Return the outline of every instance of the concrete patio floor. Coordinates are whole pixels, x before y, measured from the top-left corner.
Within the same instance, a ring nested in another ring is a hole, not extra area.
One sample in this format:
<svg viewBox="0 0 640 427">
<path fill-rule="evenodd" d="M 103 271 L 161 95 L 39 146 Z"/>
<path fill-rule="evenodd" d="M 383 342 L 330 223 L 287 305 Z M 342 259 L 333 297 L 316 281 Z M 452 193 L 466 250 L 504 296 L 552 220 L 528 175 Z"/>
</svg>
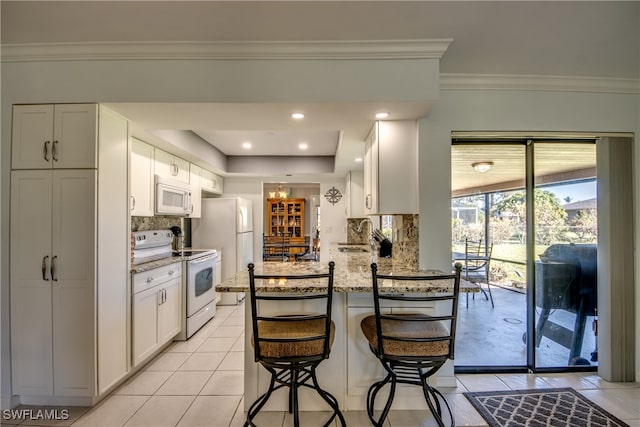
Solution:
<svg viewBox="0 0 640 427">
<path fill-rule="evenodd" d="M 491 303 L 481 294 L 476 294 L 475 298 L 469 297 L 467 306 L 465 295 L 461 296 L 459 303 L 459 316 L 456 343 L 455 366 L 498 366 L 503 367 L 526 366 L 526 348 L 522 338 L 526 330 L 526 298 L 525 294 L 503 288 L 491 286 L 495 308 L 491 308 Z M 567 367 L 569 362 L 569 348 L 555 342 L 545 336 L 536 350 L 536 367 Z M 592 328 L 593 317 L 587 317 L 581 356 L 587 360 L 591 360 L 591 353 L 596 347 L 595 338 Z M 573 331 L 575 313 L 559 309 L 552 312 L 548 319 Z M 536 322 L 541 310 L 536 306 Z M 598 362 L 591 362 L 592 366 Z"/>
</svg>

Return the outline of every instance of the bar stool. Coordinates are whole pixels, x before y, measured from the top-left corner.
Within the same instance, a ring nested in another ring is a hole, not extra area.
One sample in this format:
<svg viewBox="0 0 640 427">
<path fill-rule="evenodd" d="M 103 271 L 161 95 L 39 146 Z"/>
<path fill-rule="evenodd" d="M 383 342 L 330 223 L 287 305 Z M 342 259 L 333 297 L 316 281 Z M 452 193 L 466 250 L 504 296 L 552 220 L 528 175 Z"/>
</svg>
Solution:
<svg viewBox="0 0 640 427">
<path fill-rule="evenodd" d="M 299 427 L 298 388 L 303 387 L 314 389 L 331 408 L 333 413 L 324 426 L 329 426 L 337 416 L 342 426 L 346 424 L 335 397 L 320 387 L 316 373 L 316 368 L 323 360 L 328 359 L 335 333 L 335 326 L 331 318 L 334 269 L 335 263 L 330 261 L 328 272 L 302 275 L 254 274 L 254 264 L 248 264 L 249 275 L 252 327 L 252 343 L 254 350 L 255 361 L 261 364 L 271 375 L 270 383 L 267 391 L 256 399 L 249 409 L 244 426 L 256 426 L 253 420 L 269 399 L 274 391 L 284 387 L 289 389 L 289 413 L 293 414 L 295 427 Z M 302 292 L 298 294 L 261 292 L 257 291 L 256 281 L 260 280 L 264 282 L 272 279 L 276 281 L 287 280 L 288 284 L 294 284 L 302 287 L 306 284 L 321 288 L 321 292 Z M 320 313 L 292 313 L 299 312 L 300 302 L 314 299 L 326 299 L 326 309 Z M 278 301 L 281 314 L 266 314 L 266 309 L 261 309 L 259 301 Z"/>
<path fill-rule="evenodd" d="M 374 383 L 369 389 L 367 396 L 367 413 L 374 426 L 382 426 L 391 408 L 397 384 L 409 384 L 421 386 L 427 404 L 439 426 L 444 426 L 442 407 L 446 407 L 453 427 L 454 419 L 451 409 L 441 392 L 428 383 L 428 378 L 435 374 L 445 363 L 448 359 L 453 359 L 461 268 L 460 262 L 455 265 L 455 273 L 433 276 L 399 276 L 378 274 L 377 263 L 371 265 L 375 314 L 365 317 L 361 322 L 361 330 L 368 341 L 371 351 L 379 359 L 387 374 L 385 378 Z M 379 300 L 412 301 L 423 303 L 435 302 L 439 304 L 446 304 L 446 314 L 432 316 L 419 313 L 381 313 Z M 443 291 L 436 294 L 414 293 L 398 293 L 398 289 L 407 286 L 414 288 L 419 287 L 418 281 L 442 282 Z M 377 420 L 374 415 L 375 399 L 381 389 L 390 383 L 390 392 L 381 414 Z M 392 280 L 392 286 L 379 287 L 380 280 Z"/>
</svg>

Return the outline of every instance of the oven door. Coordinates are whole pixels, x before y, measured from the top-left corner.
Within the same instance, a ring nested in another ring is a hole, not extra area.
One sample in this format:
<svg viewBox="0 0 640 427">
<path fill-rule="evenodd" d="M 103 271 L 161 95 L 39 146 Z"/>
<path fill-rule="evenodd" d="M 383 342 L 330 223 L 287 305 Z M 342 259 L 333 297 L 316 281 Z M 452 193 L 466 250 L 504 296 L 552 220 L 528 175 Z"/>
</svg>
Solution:
<svg viewBox="0 0 640 427">
<path fill-rule="evenodd" d="M 187 318 L 196 313 L 206 305 L 215 300 L 216 270 L 216 260 L 214 255 L 210 255 L 188 261 L 187 266 Z"/>
</svg>

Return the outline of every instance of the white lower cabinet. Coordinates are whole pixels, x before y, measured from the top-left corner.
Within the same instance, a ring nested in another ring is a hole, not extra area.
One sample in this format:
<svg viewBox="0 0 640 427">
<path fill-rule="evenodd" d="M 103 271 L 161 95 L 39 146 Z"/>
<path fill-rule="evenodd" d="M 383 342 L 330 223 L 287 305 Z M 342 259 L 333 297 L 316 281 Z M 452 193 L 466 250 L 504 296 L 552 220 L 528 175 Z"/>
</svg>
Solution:
<svg viewBox="0 0 640 427">
<path fill-rule="evenodd" d="M 93 394 L 93 316 L 95 255 L 92 237 L 95 224 L 95 202 L 96 170 L 25 170 L 12 172 L 11 274 L 13 394 L 45 396 L 57 395 L 70 396 L 84 396 Z"/>
<path fill-rule="evenodd" d="M 134 274 L 132 280 L 134 293 L 133 298 L 133 346 L 132 351 L 134 367 L 150 358 L 158 350 L 178 334 L 181 329 L 182 303 L 182 272 L 181 263 L 176 263 L 141 273 Z"/>
<path fill-rule="evenodd" d="M 160 346 L 171 340 L 181 331 L 182 299 L 182 281 L 179 279 L 167 283 L 163 286 L 164 300 L 159 306 L 158 321 L 158 333 Z"/>
<path fill-rule="evenodd" d="M 353 395 L 366 396 L 368 388 L 376 381 L 385 377 L 385 371 L 378 359 L 373 354 L 369 348 L 368 342 L 361 331 L 360 323 L 365 317 L 374 313 L 373 307 L 349 307 L 347 310 L 348 345 L 347 346 L 347 387 L 349 395 Z M 386 309 L 385 312 L 389 313 L 391 309 Z"/>
<path fill-rule="evenodd" d="M 368 293 L 358 294 L 349 293 L 348 296 L 347 317 L 348 341 L 347 348 L 347 394 L 351 396 L 360 396 L 365 397 L 370 387 L 373 383 L 382 379 L 386 376 L 386 372 L 379 361 L 370 350 L 368 342 L 362 332 L 360 325 L 363 318 L 374 314 L 372 295 Z M 436 315 L 436 307 L 431 303 L 404 302 L 394 301 L 386 301 L 381 304 L 381 313 L 420 313 L 432 315 Z M 396 394 L 397 398 L 394 402 L 393 409 L 406 409 L 415 402 L 419 407 L 424 404 L 422 395 L 412 386 L 399 385 Z M 377 404 L 383 404 L 385 399 L 377 399 Z"/>
</svg>

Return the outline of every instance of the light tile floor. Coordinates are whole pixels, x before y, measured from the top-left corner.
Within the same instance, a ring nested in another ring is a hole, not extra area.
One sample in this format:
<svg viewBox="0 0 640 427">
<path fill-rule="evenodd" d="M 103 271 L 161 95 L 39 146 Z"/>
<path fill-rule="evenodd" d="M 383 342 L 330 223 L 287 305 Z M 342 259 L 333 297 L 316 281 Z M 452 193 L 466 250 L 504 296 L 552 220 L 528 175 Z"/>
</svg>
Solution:
<svg viewBox="0 0 640 427">
<path fill-rule="evenodd" d="M 93 408 L 71 408 L 69 420 L 50 422 L 37 421 L 25 422 L 19 425 L 48 425 L 82 427 L 185 426 L 216 426 L 233 427 L 242 426 L 244 421 L 243 396 L 244 305 L 218 307 L 216 317 L 188 341 L 174 343 L 118 389 Z M 634 427 L 640 427 L 640 383 L 607 383 L 593 373 L 583 374 L 479 374 L 457 375 L 457 389 L 446 390 L 446 395 L 456 417 L 456 426 L 487 426 L 484 421 L 463 396 L 463 391 L 481 391 L 511 389 L 562 387 L 572 387 L 605 409 Z M 435 425 L 429 411 L 391 411 L 386 423 L 386 427 L 425 427 Z M 265 427 L 288 427 L 294 425 L 291 416 L 283 412 L 266 412 L 259 415 L 257 423 Z M 348 427 L 363 427 L 371 425 L 364 411 L 349 411 L 344 413 Z M 302 412 L 301 423 L 304 427 L 322 425 L 323 414 Z M 10 421 L 2 419 L 2 425 L 11 425 Z"/>
</svg>

